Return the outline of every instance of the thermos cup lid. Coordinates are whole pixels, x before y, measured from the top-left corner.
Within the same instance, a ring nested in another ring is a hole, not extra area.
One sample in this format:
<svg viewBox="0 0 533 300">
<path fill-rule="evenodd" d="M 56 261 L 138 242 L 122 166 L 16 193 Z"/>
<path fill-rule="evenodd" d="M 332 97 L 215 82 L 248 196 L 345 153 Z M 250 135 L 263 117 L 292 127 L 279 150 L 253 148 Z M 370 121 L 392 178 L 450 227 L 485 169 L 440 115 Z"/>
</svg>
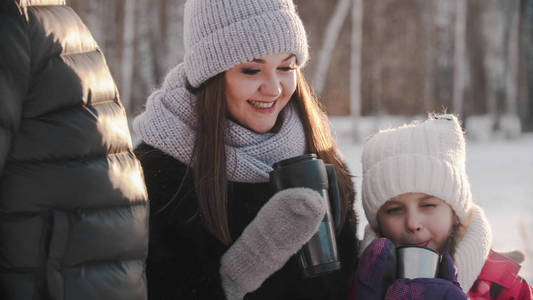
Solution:
<svg viewBox="0 0 533 300">
<path fill-rule="evenodd" d="M 305 154 L 298 156 L 290 158 L 277 162 L 273 164 L 273 169 L 277 169 L 281 167 L 282 167 L 298 162 L 298 161 L 309 160 L 317 159 L 317 155 L 313 153 L 309 154 Z"/>
<path fill-rule="evenodd" d="M 402 251 L 406 251 L 405 250 L 401 250 L 399 249 L 408 248 L 418 248 L 422 249 L 427 250 L 436 254 L 437 255 L 439 255 L 440 254 L 436 251 L 428 247 L 419 246 L 409 245 L 407 246 L 399 246 L 395 249 Z"/>
</svg>

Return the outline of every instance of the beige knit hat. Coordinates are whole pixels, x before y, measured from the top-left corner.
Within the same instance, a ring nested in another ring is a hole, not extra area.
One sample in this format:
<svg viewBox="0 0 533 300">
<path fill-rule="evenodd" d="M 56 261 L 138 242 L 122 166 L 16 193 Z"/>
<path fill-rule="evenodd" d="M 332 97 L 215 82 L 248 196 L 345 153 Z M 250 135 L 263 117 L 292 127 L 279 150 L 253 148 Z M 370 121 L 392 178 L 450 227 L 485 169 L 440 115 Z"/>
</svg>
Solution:
<svg viewBox="0 0 533 300">
<path fill-rule="evenodd" d="M 456 117 L 452 115 L 436 115 L 423 122 L 416 122 L 393 129 L 382 130 L 370 138 L 364 146 L 362 159 L 363 175 L 362 185 L 363 189 L 362 198 L 364 210 L 371 226 L 376 232 L 378 228 L 376 213 L 385 202 L 394 197 L 409 192 L 418 192 L 435 196 L 447 202 L 453 209 L 461 222 L 465 222 L 472 204 L 470 187 L 465 168 L 465 143 L 462 129 Z"/>
<path fill-rule="evenodd" d="M 492 241 L 490 226 L 481 208 L 473 203 L 469 181 L 466 174 L 465 143 L 463 131 L 455 115 L 432 115 L 424 122 L 416 122 L 396 128 L 379 131 L 364 144 L 362 159 L 363 174 L 362 201 L 366 216 L 370 226 L 366 228 L 362 250 L 377 236 L 378 229 L 377 214 L 380 207 L 391 198 L 405 193 L 414 192 L 423 193 L 435 196 L 447 202 L 452 208 L 466 229 L 456 247 L 455 260 L 458 271 L 458 280 L 463 290 L 467 292 L 479 274 L 489 252 Z"/>
</svg>

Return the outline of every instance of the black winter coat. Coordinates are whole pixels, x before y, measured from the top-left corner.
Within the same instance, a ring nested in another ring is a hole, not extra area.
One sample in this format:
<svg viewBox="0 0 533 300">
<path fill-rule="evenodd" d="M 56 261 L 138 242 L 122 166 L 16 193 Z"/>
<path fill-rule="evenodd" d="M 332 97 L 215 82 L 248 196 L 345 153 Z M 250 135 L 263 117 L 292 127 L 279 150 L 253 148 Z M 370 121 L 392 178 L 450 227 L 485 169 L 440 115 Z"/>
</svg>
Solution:
<svg viewBox="0 0 533 300">
<path fill-rule="evenodd" d="M 139 300 L 146 299 L 144 264 L 148 243 L 148 203 L 140 165 L 131 150 L 131 140 L 123 107 L 103 55 L 86 27 L 74 11 L 61 0 L 1 0 L 0 5 L 0 300 Z"/>
<path fill-rule="evenodd" d="M 157 149 L 142 143 L 135 151 L 143 167 L 151 207 L 150 218 L 150 238 L 147 265 L 148 295 L 150 300 L 196 299 L 209 300 L 225 299 L 219 277 L 220 258 L 228 248 L 205 230 L 198 215 L 197 201 L 195 196 L 192 172 L 186 165 Z M 337 241 L 343 268 L 326 276 L 312 279 L 303 279 L 295 258 L 291 258 L 283 268 L 268 278 L 258 290 L 245 296 L 245 300 L 260 299 L 292 300 L 307 299 L 346 299 L 349 278 L 354 272 L 358 247 L 355 232 L 355 215 L 350 213 Z M 268 183 L 249 183 L 229 182 L 228 191 L 228 216 L 230 232 L 234 241 L 253 219 L 261 207 L 270 199 L 274 192 Z"/>
</svg>

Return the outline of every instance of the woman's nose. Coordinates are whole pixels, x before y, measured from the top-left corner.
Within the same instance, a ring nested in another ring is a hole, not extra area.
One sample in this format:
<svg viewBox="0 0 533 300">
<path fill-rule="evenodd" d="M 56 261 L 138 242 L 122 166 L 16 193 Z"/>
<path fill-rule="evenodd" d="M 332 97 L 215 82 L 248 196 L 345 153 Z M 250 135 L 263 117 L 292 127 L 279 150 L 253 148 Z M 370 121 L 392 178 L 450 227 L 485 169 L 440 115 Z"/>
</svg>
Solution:
<svg viewBox="0 0 533 300">
<path fill-rule="evenodd" d="M 270 74 L 272 75 L 265 76 L 264 80 L 260 87 L 260 92 L 264 95 L 275 99 L 276 98 L 280 96 L 282 92 L 282 86 L 279 77 L 275 74 Z"/>
</svg>

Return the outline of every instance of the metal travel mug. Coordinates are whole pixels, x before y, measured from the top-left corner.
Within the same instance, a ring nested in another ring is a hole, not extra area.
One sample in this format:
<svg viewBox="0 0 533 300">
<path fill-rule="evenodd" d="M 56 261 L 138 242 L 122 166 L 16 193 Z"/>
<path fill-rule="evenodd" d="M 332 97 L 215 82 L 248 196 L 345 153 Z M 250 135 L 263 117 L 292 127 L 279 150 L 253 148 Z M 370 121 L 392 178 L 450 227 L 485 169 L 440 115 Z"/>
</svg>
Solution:
<svg viewBox="0 0 533 300">
<path fill-rule="evenodd" d="M 320 195 L 326 199 L 328 204 L 326 213 L 322 221 L 319 226 L 318 232 L 314 234 L 310 241 L 305 244 L 297 253 L 299 264 L 305 277 L 315 277 L 339 269 L 341 265 L 338 257 L 336 240 L 335 235 L 335 227 L 340 225 L 340 201 L 337 182 L 333 166 L 326 164 L 314 154 L 307 154 L 281 161 L 273 165 L 273 170 L 270 174 L 270 181 L 276 191 L 294 187 L 307 187 L 317 191 Z M 333 205 L 335 214 L 332 214 L 331 205 Z"/>
<path fill-rule="evenodd" d="M 434 250 L 426 247 L 412 246 L 403 246 L 396 248 L 397 264 L 397 278 L 406 278 L 410 279 L 419 278 L 436 278 L 438 271 L 438 267 L 442 257 Z"/>
</svg>

